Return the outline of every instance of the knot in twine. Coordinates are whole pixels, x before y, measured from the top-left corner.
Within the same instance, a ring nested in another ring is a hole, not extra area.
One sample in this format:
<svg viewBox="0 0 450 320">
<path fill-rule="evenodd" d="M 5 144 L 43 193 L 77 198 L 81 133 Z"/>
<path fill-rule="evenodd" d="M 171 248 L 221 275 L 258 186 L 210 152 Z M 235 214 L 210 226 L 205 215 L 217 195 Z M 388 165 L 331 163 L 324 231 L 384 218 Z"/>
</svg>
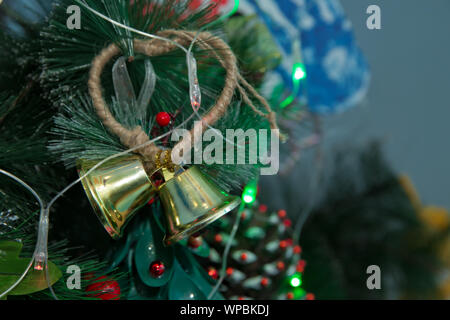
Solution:
<svg viewBox="0 0 450 320">
<path fill-rule="evenodd" d="M 200 32 L 197 41 L 202 49 L 206 50 L 217 59 L 226 71 L 225 85 L 215 104 L 206 115 L 202 117 L 203 130 L 217 122 L 226 112 L 232 100 L 236 88 L 240 93 L 244 102 L 251 107 L 254 112 L 260 116 L 268 119 L 271 129 L 275 129 L 279 132 L 275 113 L 264 98 L 245 80 L 238 70 L 236 57 L 229 46 L 221 39 L 208 32 Z M 107 63 L 114 57 L 121 53 L 120 49 L 116 44 L 111 44 L 105 48 L 93 59 L 88 83 L 89 91 L 96 112 L 102 122 L 109 131 L 118 136 L 124 146 L 131 149 L 150 141 L 149 137 L 139 125 L 131 130 L 127 129 L 115 119 L 103 97 L 101 82 L 101 75 Z M 194 40 L 197 33 L 192 31 L 172 30 L 164 30 L 156 34 L 161 37 L 171 38 L 175 43 L 158 39 L 144 40 L 134 39 L 134 45 L 135 51 L 146 55 L 150 57 L 163 55 L 177 49 L 176 43 L 182 46 L 190 45 Z M 152 173 L 159 167 L 159 157 L 162 151 L 154 142 L 136 150 L 143 158 L 146 171 Z M 248 93 L 255 97 L 264 107 L 268 113 L 261 112 L 253 103 L 249 97 Z M 191 147 L 193 142 L 189 139 L 182 139 L 177 145 L 184 143 Z M 194 128 L 190 133 L 193 134 Z"/>
</svg>

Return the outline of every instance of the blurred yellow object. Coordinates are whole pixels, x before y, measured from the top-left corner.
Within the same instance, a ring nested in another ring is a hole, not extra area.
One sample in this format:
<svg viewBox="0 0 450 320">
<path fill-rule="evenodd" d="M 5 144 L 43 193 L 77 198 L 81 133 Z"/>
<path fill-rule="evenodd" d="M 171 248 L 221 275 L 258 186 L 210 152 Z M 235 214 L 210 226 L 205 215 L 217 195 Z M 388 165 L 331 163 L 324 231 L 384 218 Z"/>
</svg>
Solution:
<svg viewBox="0 0 450 320">
<path fill-rule="evenodd" d="M 439 287 L 440 294 L 443 299 L 450 299 L 450 274 L 449 274 L 446 279 L 442 281 L 441 285 Z"/>
<path fill-rule="evenodd" d="M 404 175 L 400 175 L 398 178 L 400 184 L 403 188 L 406 194 L 410 200 L 412 204 L 417 211 L 420 218 L 422 222 L 433 230 L 438 232 L 445 231 L 450 225 L 450 214 L 447 209 L 439 207 L 433 206 L 423 206 L 421 202 L 420 197 L 411 180 L 408 176 Z"/>
<path fill-rule="evenodd" d="M 431 234 L 440 234 L 444 235 L 450 229 L 450 214 L 448 210 L 444 208 L 433 206 L 423 206 L 421 202 L 420 197 L 409 177 L 405 175 L 399 175 L 398 180 L 414 208 L 421 222 L 429 229 Z M 440 244 L 439 242 L 437 256 L 441 259 L 444 264 L 443 269 L 436 274 L 440 279 L 442 276 L 442 282 L 440 282 L 438 296 L 443 299 L 450 299 L 450 236 L 446 236 Z"/>
<path fill-rule="evenodd" d="M 420 219 L 429 227 L 434 231 L 441 232 L 446 230 L 450 225 L 450 215 L 448 211 L 444 208 L 432 206 L 423 207 L 419 214 Z"/>
</svg>

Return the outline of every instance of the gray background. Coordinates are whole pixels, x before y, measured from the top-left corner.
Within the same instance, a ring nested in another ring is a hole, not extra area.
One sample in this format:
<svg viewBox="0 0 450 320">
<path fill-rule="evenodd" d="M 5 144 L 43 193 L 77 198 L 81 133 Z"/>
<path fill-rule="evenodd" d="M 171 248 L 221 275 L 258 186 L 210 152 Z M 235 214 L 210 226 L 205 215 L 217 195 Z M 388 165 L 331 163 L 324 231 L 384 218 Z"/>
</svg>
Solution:
<svg viewBox="0 0 450 320">
<path fill-rule="evenodd" d="M 349 112 L 329 120 L 336 122 L 333 127 L 359 124 L 358 135 L 366 137 L 383 137 L 388 158 L 396 170 L 410 175 L 424 203 L 450 207 L 450 128 L 449 124 L 450 112 L 450 0 L 340 0 L 354 27 L 356 37 L 370 64 L 372 73 L 372 82 L 367 99 L 363 105 Z M 379 5 L 381 9 L 382 30 L 368 30 L 366 26 L 366 9 L 371 4 Z"/>
</svg>

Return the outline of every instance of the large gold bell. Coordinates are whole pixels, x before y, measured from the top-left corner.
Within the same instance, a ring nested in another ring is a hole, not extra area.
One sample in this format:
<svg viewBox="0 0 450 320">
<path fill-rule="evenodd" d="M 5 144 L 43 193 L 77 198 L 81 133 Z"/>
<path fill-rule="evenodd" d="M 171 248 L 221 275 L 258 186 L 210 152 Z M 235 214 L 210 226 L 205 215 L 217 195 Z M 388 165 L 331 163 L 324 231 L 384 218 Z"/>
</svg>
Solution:
<svg viewBox="0 0 450 320">
<path fill-rule="evenodd" d="M 116 239 L 120 237 L 125 226 L 132 216 L 155 195 L 155 190 L 143 166 L 141 158 L 133 155 L 112 159 L 94 170 L 81 180 L 85 191 L 97 216 L 109 234 Z M 78 164 L 78 171 L 81 178 L 97 163 L 90 161 L 86 161 L 80 160 Z"/>
<path fill-rule="evenodd" d="M 165 245 L 170 245 L 197 232 L 222 216 L 232 210 L 240 204 L 240 198 L 235 196 L 229 195 L 223 191 L 219 190 L 217 186 L 211 181 L 196 167 L 192 165 L 189 169 L 185 170 L 180 167 L 173 173 L 166 169 L 161 169 L 160 172 L 164 179 L 164 182 L 158 186 L 159 195 L 165 212 L 167 229 L 164 241 Z"/>
</svg>

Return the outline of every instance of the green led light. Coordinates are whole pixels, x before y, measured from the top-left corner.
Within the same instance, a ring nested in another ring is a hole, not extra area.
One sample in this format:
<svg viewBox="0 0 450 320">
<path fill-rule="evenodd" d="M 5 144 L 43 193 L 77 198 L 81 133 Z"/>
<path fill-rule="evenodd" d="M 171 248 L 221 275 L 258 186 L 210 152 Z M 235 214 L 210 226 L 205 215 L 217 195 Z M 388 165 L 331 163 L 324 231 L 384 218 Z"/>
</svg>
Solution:
<svg viewBox="0 0 450 320">
<path fill-rule="evenodd" d="M 290 280 L 290 284 L 291 286 L 297 288 L 295 287 L 299 287 L 302 283 L 301 277 L 297 275 L 293 275 L 295 276 L 292 276 Z"/>
<path fill-rule="evenodd" d="M 293 90 L 292 94 L 283 101 L 281 103 L 279 107 L 284 108 L 292 103 L 295 99 L 295 98 L 298 94 L 300 86 L 300 81 L 306 78 L 306 71 L 305 67 L 303 63 L 295 63 L 293 66 L 292 76 L 293 84 Z"/>
<path fill-rule="evenodd" d="M 250 204 L 250 203 L 254 202 L 255 199 L 250 195 L 244 195 L 243 197 L 243 201 L 248 204 Z"/>
<path fill-rule="evenodd" d="M 245 187 L 242 194 L 242 199 L 244 203 L 249 204 L 253 203 L 255 201 L 257 193 L 257 184 L 256 180 L 249 182 Z"/>
<path fill-rule="evenodd" d="M 240 0 L 235 0 L 234 6 L 232 10 L 227 16 L 227 17 L 231 16 L 235 13 L 236 13 L 239 7 L 239 4 Z"/>
<path fill-rule="evenodd" d="M 306 73 L 304 65 L 301 63 L 297 63 L 294 65 L 293 72 L 293 77 L 294 81 L 299 81 L 305 78 L 306 78 Z"/>
</svg>

